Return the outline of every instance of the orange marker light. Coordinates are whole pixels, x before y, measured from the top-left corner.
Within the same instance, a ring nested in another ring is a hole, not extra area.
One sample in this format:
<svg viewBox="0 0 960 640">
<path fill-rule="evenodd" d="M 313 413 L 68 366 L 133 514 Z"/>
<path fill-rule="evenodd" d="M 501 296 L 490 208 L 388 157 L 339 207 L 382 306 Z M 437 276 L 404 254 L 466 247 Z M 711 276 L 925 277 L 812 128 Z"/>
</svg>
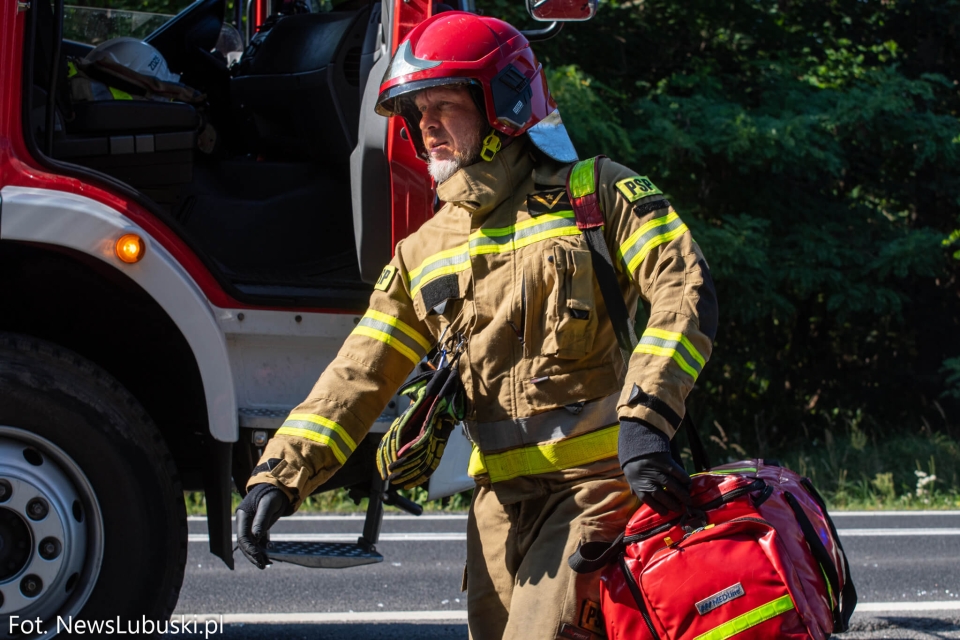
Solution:
<svg viewBox="0 0 960 640">
<path fill-rule="evenodd" d="M 125 234 L 117 240 L 115 248 L 116 254 L 119 259 L 124 262 L 130 264 L 138 262 L 142 259 L 145 252 L 145 246 L 143 241 L 137 234 Z"/>
</svg>

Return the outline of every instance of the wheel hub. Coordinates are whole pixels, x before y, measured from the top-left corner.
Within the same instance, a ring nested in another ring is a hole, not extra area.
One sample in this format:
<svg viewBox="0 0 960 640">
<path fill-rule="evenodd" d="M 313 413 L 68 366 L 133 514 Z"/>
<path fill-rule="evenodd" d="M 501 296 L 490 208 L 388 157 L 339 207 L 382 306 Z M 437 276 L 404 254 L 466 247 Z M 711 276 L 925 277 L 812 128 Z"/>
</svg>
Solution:
<svg viewBox="0 0 960 640">
<path fill-rule="evenodd" d="M 0 618 L 11 615 L 48 620 L 79 613 L 96 583 L 103 552 L 102 520 L 95 494 L 79 467 L 68 455 L 51 442 L 33 433 L 0 425 Z"/>
<path fill-rule="evenodd" d="M 5 581 L 19 574 L 29 560 L 31 553 L 31 539 L 29 527 L 16 512 L 6 508 L 0 508 L 0 582 Z"/>
</svg>

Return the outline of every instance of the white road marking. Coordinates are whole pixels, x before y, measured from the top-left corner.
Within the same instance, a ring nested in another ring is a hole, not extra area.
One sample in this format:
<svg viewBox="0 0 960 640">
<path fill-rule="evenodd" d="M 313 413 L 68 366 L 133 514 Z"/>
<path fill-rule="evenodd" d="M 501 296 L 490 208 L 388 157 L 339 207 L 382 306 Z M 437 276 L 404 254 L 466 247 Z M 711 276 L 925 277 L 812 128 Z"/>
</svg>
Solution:
<svg viewBox="0 0 960 640">
<path fill-rule="evenodd" d="M 333 514 L 319 515 L 294 515 L 281 520 L 282 523 L 313 521 L 354 521 L 363 522 L 366 516 L 362 514 L 331 515 Z M 467 514 L 426 514 L 419 516 L 400 514 L 384 514 L 383 521 L 428 520 L 467 520 Z M 207 516 L 188 516 L 188 522 L 207 522 Z"/>
<path fill-rule="evenodd" d="M 960 535 L 960 528 L 862 528 L 858 529 L 854 528 L 850 529 L 838 528 L 838 533 L 841 537 L 884 536 L 896 537 L 897 536 L 942 536 L 947 535 L 951 536 Z"/>
<path fill-rule="evenodd" d="M 858 537 L 892 537 L 915 536 L 960 536 L 960 528 L 876 528 L 846 529 L 840 528 L 838 532 L 841 538 Z M 409 532 L 407 533 L 380 533 L 379 541 L 435 542 L 452 541 L 466 541 L 466 532 Z M 343 533 L 278 533 L 271 534 L 271 540 L 276 541 L 303 542 L 354 542 L 359 534 Z M 195 533 L 188 536 L 188 541 L 196 543 L 209 541 L 207 533 Z M 235 534 L 232 541 L 236 541 Z"/>
<path fill-rule="evenodd" d="M 432 621 L 467 621 L 467 612 L 462 611 L 394 611 L 310 613 L 270 613 L 254 614 L 250 613 L 222 614 L 223 624 L 272 624 L 367 622 L 409 622 Z M 208 619 L 220 621 L 221 614 L 184 614 L 183 618 L 189 621 L 196 619 L 201 622 Z M 176 614 L 173 618 L 180 619 L 180 614 Z"/>
<path fill-rule="evenodd" d="M 402 622 L 445 621 L 467 621 L 467 611 L 459 611 L 387 611 L 318 613 L 314 612 L 294 613 L 243 613 L 221 614 L 178 614 L 173 617 L 179 619 L 204 621 L 208 619 L 220 621 L 221 617 L 224 624 L 282 624 Z M 949 611 L 960 610 L 960 601 L 920 601 L 918 602 L 862 602 L 857 604 L 856 613 L 882 613 L 928 611 Z"/>
<path fill-rule="evenodd" d="M 879 613 L 896 612 L 960 610 L 960 601 L 920 601 L 916 602 L 882 602 L 878 603 L 864 602 L 859 602 L 855 609 L 855 614 L 869 612 Z"/>
<path fill-rule="evenodd" d="M 835 518 L 842 517 L 873 517 L 896 516 L 960 516 L 960 511 L 955 510 L 949 511 L 939 511 L 928 510 L 924 511 L 832 511 L 831 516 Z"/>
<path fill-rule="evenodd" d="M 288 534 L 280 533 L 270 534 L 271 541 L 298 542 L 342 542 L 355 543 L 360 534 L 340 533 L 292 533 Z M 381 533 L 378 541 L 405 541 L 428 542 L 453 541 L 466 541 L 466 533 L 448 532 L 438 533 Z M 201 534 L 189 534 L 188 542 L 205 542 L 209 540 L 207 533 Z M 236 542 L 236 535 L 232 535 L 233 542 Z"/>
</svg>

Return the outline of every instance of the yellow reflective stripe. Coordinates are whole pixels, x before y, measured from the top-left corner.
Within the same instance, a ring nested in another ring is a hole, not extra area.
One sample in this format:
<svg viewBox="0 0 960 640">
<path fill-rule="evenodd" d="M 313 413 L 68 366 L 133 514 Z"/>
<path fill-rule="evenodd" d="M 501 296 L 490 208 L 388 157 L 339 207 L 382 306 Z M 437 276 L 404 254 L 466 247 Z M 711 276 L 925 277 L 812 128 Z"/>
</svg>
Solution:
<svg viewBox="0 0 960 640">
<path fill-rule="evenodd" d="M 627 238 L 617 251 L 618 260 L 625 265 L 628 273 L 632 273 L 655 247 L 667 243 L 686 232 L 688 228 L 680 219 L 676 212 L 672 212 L 667 215 L 651 220 L 643 225 Z"/>
<path fill-rule="evenodd" d="M 414 351 L 404 344 L 398 339 L 389 334 L 370 327 L 362 326 L 356 326 L 351 335 L 362 335 L 382 342 L 392 347 L 416 364 L 421 360 L 421 356 L 418 356 Z"/>
<path fill-rule="evenodd" d="M 78 74 L 78 70 L 74 62 L 68 60 L 67 65 L 68 72 L 67 75 L 68 78 L 72 78 Z"/>
<path fill-rule="evenodd" d="M 469 255 L 469 242 L 430 256 L 423 261 L 418 267 L 407 274 L 408 285 L 411 289 L 411 297 L 415 295 L 424 285 L 436 278 L 441 276 L 460 272 L 470 268 Z"/>
<path fill-rule="evenodd" d="M 430 256 L 423 261 L 420 266 L 408 272 L 407 277 L 411 282 L 417 279 L 417 278 L 426 267 L 433 263 L 443 259 L 457 256 L 467 251 L 468 245 L 469 244 L 465 243 L 456 247 L 438 253 Z"/>
<path fill-rule="evenodd" d="M 595 174 L 595 169 L 596 157 L 576 163 L 571 172 L 570 179 L 570 189 L 572 197 L 579 198 L 594 193 L 596 187 L 594 178 Z"/>
<path fill-rule="evenodd" d="M 794 604 L 789 595 L 785 595 L 724 623 L 705 633 L 698 636 L 693 640 L 724 640 L 784 613 L 794 609 Z"/>
<path fill-rule="evenodd" d="M 654 328 L 647 328 L 644 332 L 634 351 L 636 353 L 644 353 L 673 359 L 681 369 L 696 379 L 705 364 L 706 360 L 685 336 L 680 333 L 666 331 Z"/>
<path fill-rule="evenodd" d="M 281 427 L 276 433 L 276 435 L 286 435 L 300 437 L 328 446 L 340 464 L 345 464 L 347 457 L 339 448 L 336 442 L 331 437 L 324 434 L 315 432 L 311 430 L 288 427 Z"/>
<path fill-rule="evenodd" d="M 347 458 L 356 448 L 356 443 L 343 427 L 331 420 L 314 414 L 290 414 L 284 424 L 275 434 L 300 437 L 329 446 L 334 455 L 342 465 Z M 289 424 L 299 424 L 303 426 L 285 426 Z"/>
<path fill-rule="evenodd" d="M 645 336 L 651 336 L 664 340 L 680 342 L 701 367 L 705 366 L 706 360 L 693 345 L 686 336 L 681 333 L 675 332 L 670 332 L 665 330 L 654 328 L 646 328 L 643 334 Z"/>
<path fill-rule="evenodd" d="M 698 377 L 698 372 L 687 364 L 676 350 L 659 347 L 652 345 L 640 344 L 635 348 L 635 353 L 644 353 L 657 356 L 672 358 L 681 368 L 684 371 L 695 378 Z"/>
<path fill-rule="evenodd" d="M 831 608 L 836 604 L 833 591 L 828 577 L 822 564 L 818 562 L 818 566 L 820 569 L 827 587 L 830 604 Z"/>
<path fill-rule="evenodd" d="M 473 443 L 470 459 L 469 459 L 467 472 L 470 477 L 475 477 L 483 474 L 487 472 L 483 457 L 477 445 Z"/>
<path fill-rule="evenodd" d="M 407 277 L 412 297 L 427 283 L 441 276 L 459 272 L 470 268 L 469 258 L 473 256 L 503 253 L 519 249 L 552 237 L 579 235 L 573 211 L 561 211 L 542 215 L 505 227 L 480 229 L 471 233 L 467 243 L 429 256 L 419 266 L 408 273 Z"/>
<path fill-rule="evenodd" d="M 575 226 L 566 226 L 561 228 L 550 229 L 531 235 L 516 239 L 512 239 L 508 242 L 501 245 L 483 245 L 470 248 L 470 256 L 497 253 L 503 253 L 515 250 L 549 238 L 565 236 L 580 235 L 580 230 Z"/>
<path fill-rule="evenodd" d="M 468 466 L 468 472 L 472 477 L 487 472 L 491 482 L 500 482 L 523 476 L 534 475 L 581 466 L 616 456 L 618 448 L 619 423 L 586 434 L 562 440 L 523 447 L 499 453 L 482 454 L 475 448 Z"/>
<path fill-rule="evenodd" d="M 430 350 L 431 346 L 430 342 L 418 332 L 401 320 L 392 316 L 376 311 L 372 309 L 368 309 L 364 316 L 369 317 L 397 328 L 416 342 L 423 348 L 425 352 Z"/>
<path fill-rule="evenodd" d="M 575 215 L 573 210 L 541 214 L 541 215 L 507 227 L 497 228 L 480 229 L 474 232 L 470 235 L 470 239 L 474 239 L 484 237 L 497 237 L 504 236 L 549 222 L 565 219 L 568 220 L 575 220 Z"/>
<path fill-rule="evenodd" d="M 132 96 L 128 93 L 116 88 L 112 87 L 107 87 L 115 100 L 133 100 Z"/>
</svg>

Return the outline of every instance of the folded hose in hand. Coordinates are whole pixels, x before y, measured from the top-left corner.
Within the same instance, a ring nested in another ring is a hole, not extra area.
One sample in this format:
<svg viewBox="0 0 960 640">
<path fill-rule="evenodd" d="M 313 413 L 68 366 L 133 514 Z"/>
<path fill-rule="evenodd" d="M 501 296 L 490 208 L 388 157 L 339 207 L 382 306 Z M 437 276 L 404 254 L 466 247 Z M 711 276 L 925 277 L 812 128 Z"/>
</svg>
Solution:
<svg viewBox="0 0 960 640">
<path fill-rule="evenodd" d="M 413 488 L 426 482 L 438 466 L 448 439 L 455 425 L 463 419 L 465 410 L 465 398 L 464 389 L 456 367 L 444 367 L 421 374 L 399 392 L 410 397 L 413 403 L 393 423 L 379 444 L 377 456 L 377 465 L 381 478 L 400 488 L 407 489 Z"/>
</svg>

